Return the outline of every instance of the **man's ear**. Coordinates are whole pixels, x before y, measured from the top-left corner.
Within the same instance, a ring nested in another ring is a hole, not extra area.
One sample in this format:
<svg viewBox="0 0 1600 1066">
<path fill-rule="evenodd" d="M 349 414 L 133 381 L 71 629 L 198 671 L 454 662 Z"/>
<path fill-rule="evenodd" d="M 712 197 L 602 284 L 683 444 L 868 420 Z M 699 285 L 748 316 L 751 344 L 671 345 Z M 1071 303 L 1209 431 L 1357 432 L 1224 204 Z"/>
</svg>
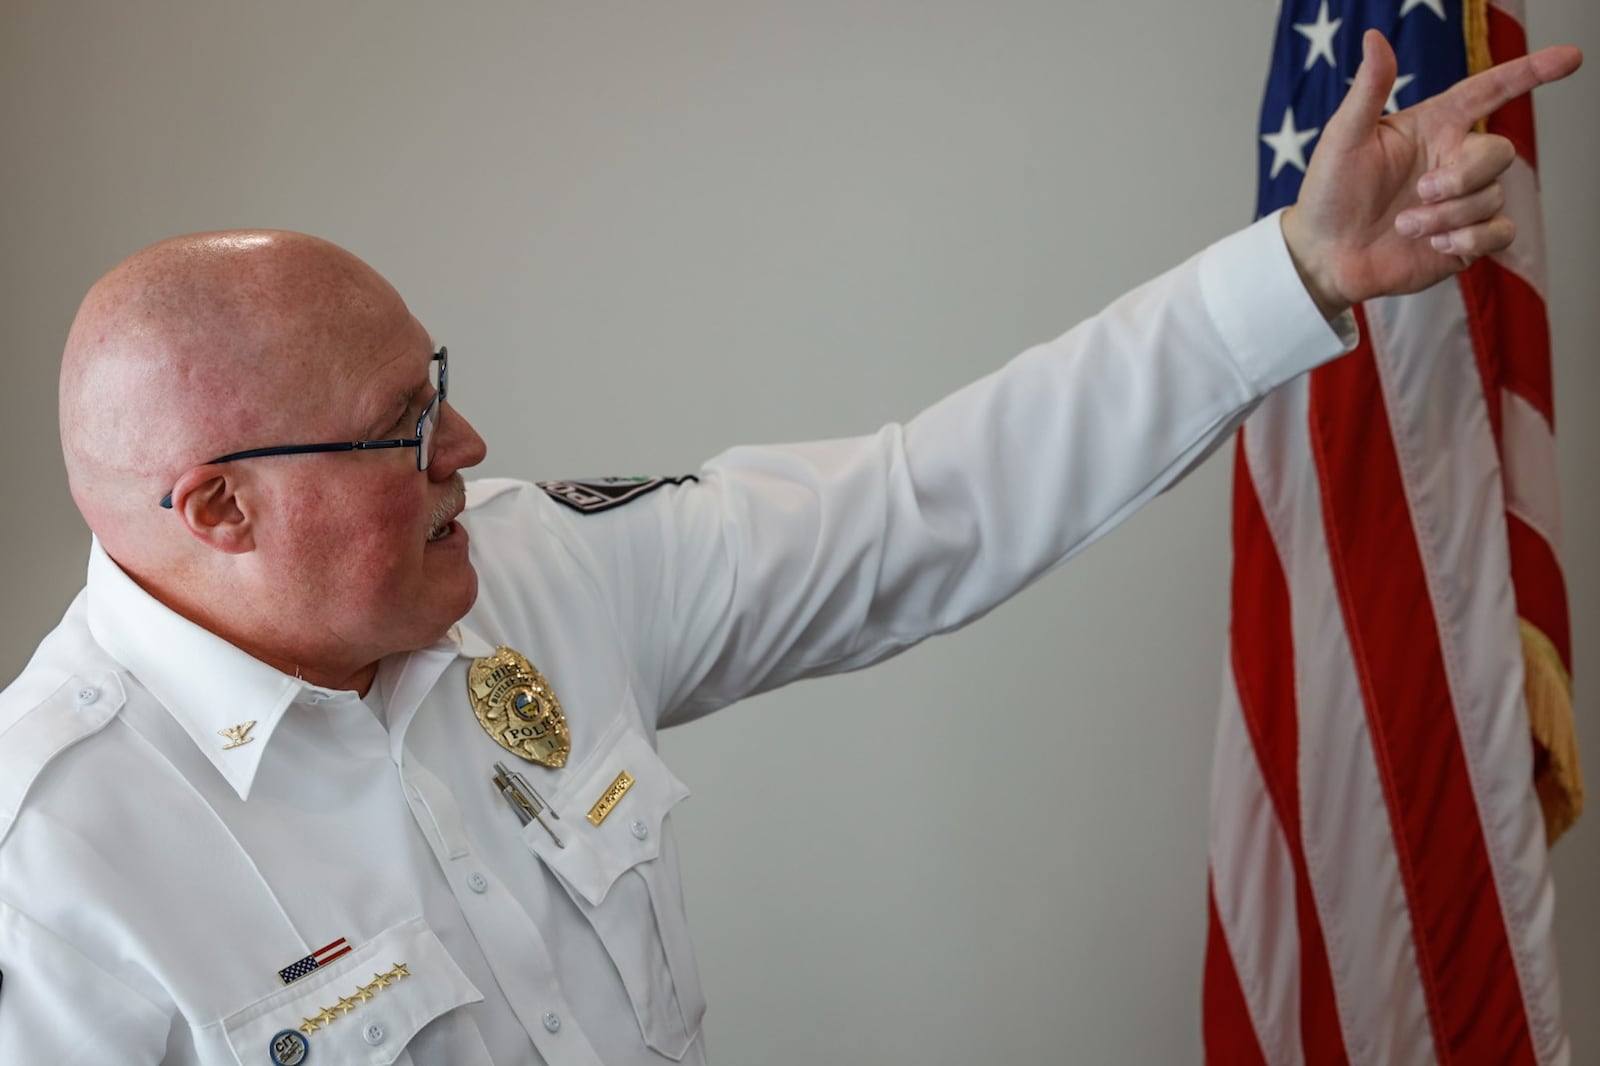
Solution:
<svg viewBox="0 0 1600 1066">
<path fill-rule="evenodd" d="M 239 495 L 239 485 L 232 472 L 219 464 L 192 468 L 180 477 L 172 491 L 173 510 L 181 517 L 189 533 L 208 547 L 227 554 L 241 554 L 254 549 L 253 529 L 248 508 Z"/>
</svg>

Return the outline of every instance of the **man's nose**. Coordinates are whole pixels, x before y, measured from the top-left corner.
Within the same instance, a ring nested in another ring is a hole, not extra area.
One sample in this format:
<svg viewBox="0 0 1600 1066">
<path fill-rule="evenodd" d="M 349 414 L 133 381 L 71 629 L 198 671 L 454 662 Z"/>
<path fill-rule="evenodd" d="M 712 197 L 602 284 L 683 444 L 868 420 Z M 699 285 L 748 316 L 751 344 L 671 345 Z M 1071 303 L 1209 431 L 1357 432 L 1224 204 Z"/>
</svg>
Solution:
<svg viewBox="0 0 1600 1066">
<path fill-rule="evenodd" d="M 487 449 L 484 441 L 468 420 L 455 407 L 444 405 L 440 413 L 436 451 L 429 463 L 428 471 L 432 480 L 438 481 L 447 480 L 459 470 L 476 466 L 485 458 Z"/>
</svg>

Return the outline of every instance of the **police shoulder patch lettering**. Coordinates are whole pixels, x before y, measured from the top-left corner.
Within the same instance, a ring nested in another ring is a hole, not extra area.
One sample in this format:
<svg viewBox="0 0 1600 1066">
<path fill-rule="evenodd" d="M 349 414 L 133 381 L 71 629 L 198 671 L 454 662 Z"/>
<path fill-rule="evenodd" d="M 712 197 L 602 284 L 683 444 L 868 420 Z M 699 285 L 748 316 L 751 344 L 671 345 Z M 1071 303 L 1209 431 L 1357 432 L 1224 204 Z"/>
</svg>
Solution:
<svg viewBox="0 0 1600 1066">
<path fill-rule="evenodd" d="M 610 477 L 593 479 L 544 481 L 536 483 L 553 499 L 581 513 L 592 514 L 618 507 L 664 486 L 699 481 L 693 474 L 677 477 Z"/>
</svg>

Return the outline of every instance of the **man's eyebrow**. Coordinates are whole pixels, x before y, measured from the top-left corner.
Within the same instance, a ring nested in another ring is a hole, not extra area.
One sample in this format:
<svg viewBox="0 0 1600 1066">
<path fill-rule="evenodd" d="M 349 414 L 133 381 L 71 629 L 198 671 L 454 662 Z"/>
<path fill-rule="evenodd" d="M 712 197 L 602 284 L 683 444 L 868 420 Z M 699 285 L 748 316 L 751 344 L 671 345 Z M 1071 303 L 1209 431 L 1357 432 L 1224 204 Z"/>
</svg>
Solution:
<svg viewBox="0 0 1600 1066">
<path fill-rule="evenodd" d="M 428 382 L 424 380 L 408 389 L 398 391 L 390 402 L 383 410 L 383 414 L 372 424 L 364 435 L 367 439 L 372 439 L 378 434 L 392 429 L 396 424 L 411 408 Z"/>
<path fill-rule="evenodd" d="M 387 406 L 381 409 L 381 413 L 363 435 L 365 439 L 374 439 L 380 434 L 393 428 L 406 413 L 410 410 L 422 391 L 431 383 L 431 368 L 438 346 L 430 339 L 427 361 L 422 379 L 410 387 L 398 389 Z"/>
</svg>

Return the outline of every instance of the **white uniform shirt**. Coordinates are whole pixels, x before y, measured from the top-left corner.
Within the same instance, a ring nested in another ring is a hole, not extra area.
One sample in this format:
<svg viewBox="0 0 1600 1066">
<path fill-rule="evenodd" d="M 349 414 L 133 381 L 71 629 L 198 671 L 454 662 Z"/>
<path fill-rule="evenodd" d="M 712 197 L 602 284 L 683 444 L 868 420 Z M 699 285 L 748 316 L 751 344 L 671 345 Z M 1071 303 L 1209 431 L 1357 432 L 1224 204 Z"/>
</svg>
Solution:
<svg viewBox="0 0 1600 1066">
<path fill-rule="evenodd" d="M 866 438 L 728 451 L 691 478 L 600 513 L 583 514 L 528 483 L 475 482 L 464 517 L 482 592 L 470 614 L 437 646 L 382 661 L 370 706 L 353 693 L 322 690 L 276 671 L 161 606 L 94 546 L 85 589 L 0 704 L 0 1063 L 269 1063 L 305 1045 L 309 1064 L 589 1065 L 704 1061 L 700 1030 L 705 1005 L 686 925 L 669 812 L 689 793 L 655 754 L 656 729 L 797 678 L 860 667 L 977 617 L 1101 534 L 1204 457 L 1270 388 L 1351 346 L 1350 320 L 1330 331 L 1299 284 L 1273 217 L 1221 243 L 914 418 Z M 476 723 L 466 693 L 468 665 L 502 643 L 529 657 L 563 702 L 573 745 L 566 767 L 554 771 L 510 757 Z M 562 848 L 537 822 L 523 827 L 490 782 L 494 761 L 512 762 L 555 809 Z M 598 827 L 584 816 L 623 770 L 635 781 Z M 327 962 L 285 985 L 278 972 L 330 943 Z"/>
</svg>

